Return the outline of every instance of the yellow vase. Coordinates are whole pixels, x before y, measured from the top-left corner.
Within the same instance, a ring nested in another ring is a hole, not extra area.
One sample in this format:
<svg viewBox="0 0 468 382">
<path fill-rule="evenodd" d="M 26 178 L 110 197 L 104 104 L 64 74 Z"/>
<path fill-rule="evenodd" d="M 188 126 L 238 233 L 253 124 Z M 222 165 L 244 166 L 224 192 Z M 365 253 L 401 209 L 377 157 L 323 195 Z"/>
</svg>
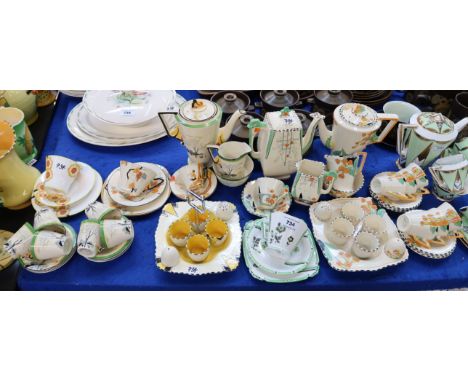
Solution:
<svg viewBox="0 0 468 382">
<path fill-rule="evenodd" d="M 23 90 L 7 90 L 2 92 L 2 97 L 6 102 L 8 104 L 3 106 L 8 106 L 15 107 L 23 111 L 25 116 L 25 121 L 29 126 L 33 124 L 38 119 L 38 115 L 36 101 L 36 95 L 30 92 Z"/>
<path fill-rule="evenodd" d="M 10 124 L 5 121 L 0 121 L 0 205 L 10 209 L 18 209 L 26 207 L 29 205 L 35 182 L 40 175 L 40 173 L 36 168 L 26 165 L 19 157 L 14 149 L 15 143 L 15 136 L 14 131 Z"/>
</svg>

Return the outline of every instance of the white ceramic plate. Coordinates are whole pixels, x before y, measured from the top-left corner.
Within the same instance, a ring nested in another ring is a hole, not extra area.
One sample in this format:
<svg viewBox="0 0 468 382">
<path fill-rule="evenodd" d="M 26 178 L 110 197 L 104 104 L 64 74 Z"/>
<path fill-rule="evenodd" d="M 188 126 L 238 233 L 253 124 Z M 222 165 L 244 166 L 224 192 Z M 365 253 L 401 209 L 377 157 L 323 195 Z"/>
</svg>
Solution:
<svg viewBox="0 0 468 382">
<path fill-rule="evenodd" d="M 68 255 L 57 258 L 46 260 L 40 264 L 26 264 L 20 257 L 19 262 L 24 269 L 30 272 L 40 274 L 49 273 L 58 269 L 62 267 L 72 258 L 76 251 L 76 234 L 73 228 L 66 223 L 62 223 L 66 229 L 66 235 L 72 239 L 73 243 L 73 247 Z"/>
<path fill-rule="evenodd" d="M 88 195 L 91 191 L 96 181 L 96 171 L 86 163 L 78 162 L 80 166 L 80 171 L 76 179 L 72 184 L 69 191 L 66 196 L 68 199 L 68 204 L 73 205 L 75 204 Z M 33 197 L 41 204 L 54 208 L 59 207 L 57 203 L 51 200 L 44 198 L 39 195 L 38 187 L 45 182 L 45 173 L 44 171 L 35 183 L 34 188 Z"/>
<path fill-rule="evenodd" d="M 89 204 L 97 200 L 101 192 L 102 186 L 102 179 L 99 173 L 93 169 L 95 176 L 95 182 L 91 190 L 85 197 L 74 204 L 66 207 L 60 208 L 55 209 L 58 217 L 64 217 L 71 216 L 75 215 L 84 211 Z M 37 211 L 43 207 L 34 197 L 31 200 L 33 208 Z"/>
<path fill-rule="evenodd" d="M 121 211 L 123 215 L 128 216 L 139 216 L 146 215 L 155 211 L 161 208 L 165 204 L 171 193 L 171 187 L 166 186 L 164 191 L 161 196 L 152 202 L 141 206 L 135 207 L 128 207 L 119 205 L 113 201 L 109 194 L 108 187 L 108 183 L 106 179 L 102 188 L 101 193 L 101 199 L 103 203 L 111 207 L 117 208 Z M 166 176 L 166 179 L 169 179 L 169 174 L 167 170 L 162 166 L 158 165 Z"/>
<path fill-rule="evenodd" d="M 282 212 L 287 213 L 291 205 L 292 200 L 291 195 L 289 192 L 289 186 L 283 184 L 283 192 L 288 194 L 275 206 L 275 208 L 270 210 L 260 209 L 258 206 L 258 182 L 263 180 L 261 179 L 270 179 L 268 178 L 259 178 L 262 180 L 253 180 L 246 184 L 242 192 L 241 199 L 243 204 L 247 211 L 256 216 L 261 217 L 265 217 L 269 216 L 273 212 Z"/>
<path fill-rule="evenodd" d="M 262 230 L 262 223 L 263 219 L 249 222 L 244 226 L 243 241 L 243 247 L 244 259 L 249 270 L 252 276 L 257 279 L 262 281 L 274 283 L 285 283 L 302 281 L 315 276 L 319 271 L 319 256 L 312 238 L 310 230 L 306 237 L 312 250 L 313 254 L 307 266 L 301 271 L 291 275 L 283 275 L 271 273 L 262 269 L 255 263 L 250 255 L 249 249 L 253 243 L 253 237 L 263 235 Z"/>
<path fill-rule="evenodd" d="M 77 139 L 86 143 L 99 146 L 110 147 L 130 146 L 147 143 L 158 139 L 166 135 L 166 131 L 150 136 L 141 138 L 124 138 L 118 139 L 98 138 L 95 136 L 89 134 L 82 130 L 78 122 L 77 113 L 81 106 L 81 104 L 79 104 L 72 109 L 67 118 L 67 127 L 69 132 Z M 176 99 L 177 104 L 185 103 L 185 99 L 181 96 L 177 94 Z"/>
<path fill-rule="evenodd" d="M 159 112 L 165 111 L 175 100 L 175 91 L 168 90 L 156 91 L 148 90 L 138 91 L 132 90 L 128 91 L 116 90 L 89 90 L 84 94 L 83 103 L 89 112 L 102 121 L 113 124 L 132 126 L 137 126 L 145 123 L 157 117 Z"/>
<path fill-rule="evenodd" d="M 182 257 L 176 266 L 172 267 L 166 267 L 161 261 L 161 255 L 162 251 L 168 244 L 166 237 L 167 230 L 172 222 L 178 219 L 191 209 L 187 202 L 179 202 L 175 203 L 171 203 L 165 206 L 161 214 L 157 227 L 155 235 L 156 249 L 156 264 L 158 268 L 167 272 L 194 275 L 193 276 L 217 273 L 228 272 L 235 270 L 238 266 L 241 253 L 242 232 L 237 211 L 233 215 L 230 220 L 226 222 L 228 225 L 231 237 L 229 244 L 223 251 L 218 253 L 211 261 L 194 264 L 185 261 Z M 209 210 L 214 212 L 220 202 L 215 202 L 205 201 L 205 207 Z"/>
<path fill-rule="evenodd" d="M 195 171 L 197 173 L 197 165 L 189 164 L 178 169 L 170 178 L 170 187 L 173 194 L 177 197 L 182 200 L 186 200 L 188 191 L 184 183 L 184 178 L 191 176 L 190 174 Z M 203 193 L 197 193 L 202 197 L 206 199 L 213 194 L 216 189 L 217 185 L 217 178 L 212 170 L 208 169 L 209 182 L 209 186 L 205 189 Z"/>
<path fill-rule="evenodd" d="M 416 245 L 416 244 L 409 240 L 406 234 L 400 231 L 399 231 L 402 238 L 405 242 L 406 245 L 416 253 L 424 257 L 434 259 L 443 259 L 448 257 L 454 253 L 457 243 L 455 238 L 449 239 L 446 245 L 434 247 L 430 249 L 424 248 Z M 401 226 L 401 220 L 405 214 L 403 214 L 398 217 L 397 222 L 397 227 Z M 408 213 L 414 212 L 423 211 L 421 210 L 415 210 Z"/>
<path fill-rule="evenodd" d="M 351 250 L 352 244 L 352 240 L 342 246 L 337 247 L 334 243 L 329 242 L 325 234 L 325 224 L 315 216 L 314 209 L 323 203 L 329 203 L 332 209 L 332 215 L 329 221 L 331 221 L 338 216 L 343 205 L 351 201 L 358 202 L 366 215 L 370 213 L 376 206 L 372 203 L 372 199 L 368 197 L 364 198 L 342 198 L 329 201 L 316 203 L 310 207 L 309 212 L 312 223 L 314 236 L 318 243 L 325 257 L 332 268 L 339 271 L 375 271 L 400 264 L 406 261 L 410 257 L 407 249 L 404 255 L 399 259 L 394 259 L 387 256 L 383 250 L 384 243 L 382 243 L 381 249 L 375 258 L 367 259 L 360 259 L 352 254 Z M 386 212 L 381 210 L 382 215 L 386 222 L 388 236 L 388 240 L 395 238 L 400 238 L 397 228 Z M 356 226 L 353 238 L 357 234 L 362 224 L 360 221 Z"/>
<path fill-rule="evenodd" d="M 382 200 L 379 196 L 375 191 L 375 181 L 378 177 L 383 176 L 395 173 L 393 172 L 383 172 L 376 175 L 371 181 L 369 188 L 369 193 L 375 200 L 380 207 L 390 211 L 402 213 L 412 210 L 418 207 L 422 202 L 422 195 L 420 194 L 415 201 L 409 202 L 397 202 L 389 200 Z"/>
<path fill-rule="evenodd" d="M 138 162 L 137 164 L 154 172 L 154 178 L 160 178 L 164 180 L 157 189 L 156 192 L 145 192 L 137 198 L 130 200 L 126 198 L 119 192 L 120 172 L 120 168 L 116 168 L 108 177 L 106 181 L 109 192 L 109 196 L 119 205 L 130 207 L 138 207 L 149 203 L 159 198 L 168 186 L 168 180 L 164 173 L 159 166 L 151 163 L 143 162 Z"/>
</svg>

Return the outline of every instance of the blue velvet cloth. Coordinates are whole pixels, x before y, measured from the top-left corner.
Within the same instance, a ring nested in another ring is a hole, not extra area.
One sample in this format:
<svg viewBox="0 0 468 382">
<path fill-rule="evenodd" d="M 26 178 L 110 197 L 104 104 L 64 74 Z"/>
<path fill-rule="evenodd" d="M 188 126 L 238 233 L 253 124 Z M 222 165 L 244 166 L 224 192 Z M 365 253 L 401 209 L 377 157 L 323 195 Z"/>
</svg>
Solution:
<svg viewBox="0 0 468 382">
<path fill-rule="evenodd" d="M 37 275 L 21 270 L 18 280 L 20 289 L 27 290 L 414 290 L 468 287 L 468 251 L 460 241 L 454 254 L 445 260 L 433 260 L 424 258 L 410 251 L 410 257 L 408 261 L 398 266 L 374 272 L 339 272 L 331 268 L 320 252 L 320 270 L 317 276 L 302 282 L 287 284 L 270 284 L 256 280 L 250 274 L 243 260 L 237 270 L 227 273 L 197 277 L 165 273 L 155 266 L 155 246 L 154 235 L 161 211 L 157 211 L 149 215 L 133 218 L 136 235 L 132 246 L 128 252 L 116 260 L 108 263 L 93 263 L 76 254 L 63 268 L 49 274 Z M 133 147 L 98 147 L 79 141 L 69 134 L 66 127 L 66 116 L 80 100 L 60 94 L 56 111 L 38 167 L 44 171 L 44 159 L 47 154 L 58 154 L 88 163 L 98 170 L 104 180 L 121 160 L 154 162 L 165 166 L 171 174 L 187 161 L 187 155 L 183 146 L 175 139 L 166 137 L 157 141 Z M 356 196 L 368 196 L 368 185 L 373 176 L 379 172 L 396 170 L 395 162 L 397 155 L 394 151 L 381 145 L 372 145 L 367 148 L 368 158 L 364 168 L 365 185 Z M 248 221 L 256 218 L 248 213 L 242 205 L 240 198 L 242 187 L 228 188 L 218 183 L 218 187 L 209 200 L 218 201 L 227 200 L 237 204 L 242 226 Z M 324 161 L 324 156 L 329 151 L 316 138 L 307 158 Z M 307 208 L 293 202 L 289 213 L 303 219 L 311 226 Z M 441 204 L 431 195 L 426 195 L 421 207 L 427 209 Z M 65 220 L 78 231 L 80 223 L 86 216 L 82 213 Z M 457 209 L 468 203 L 466 196 L 452 202 Z M 196 91 L 179 91 L 187 100 L 197 96 Z M 261 176 L 260 166 L 257 162 L 251 180 Z M 178 201 L 172 194 L 168 202 Z M 292 184 L 293 176 L 287 183 Z M 392 213 L 392 218 L 398 217 Z"/>
</svg>

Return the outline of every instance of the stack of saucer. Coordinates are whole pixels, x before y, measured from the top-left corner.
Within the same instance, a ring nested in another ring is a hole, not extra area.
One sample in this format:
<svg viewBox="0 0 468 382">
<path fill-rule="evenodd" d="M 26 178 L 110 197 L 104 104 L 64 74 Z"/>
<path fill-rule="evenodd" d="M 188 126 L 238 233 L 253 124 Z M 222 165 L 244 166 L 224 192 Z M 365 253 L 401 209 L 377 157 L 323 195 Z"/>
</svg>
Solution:
<svg viewBox="0 0 468 382">
<path fill-rule="evenodd" d="M 17 259 L 22 267 L 27 270 L 34 273 L 47 273 L 58 269 L 67 263 L 71 258 L 75 252 L 76 246 L 76 234 L 72 227 L 60 221 L 52 208 L 41 208 L 36 213 L 34 220 L 34 227 L 26 222 L 4 245 L 4 251 L 9 254 L 12 259 Z"/>
<path fill-rule="evenodd" d="M 123 255 L 132 244 L 134 236 L 134 230 L 132 222 L 121 213 L 118 209 L 110 208 L 102 203 L 98 202 L 94 202 L 87 207 L 85 212 L 88 218 L 81 222 L 77 243 L 77 252 L 88 260 L 95 262 L 106 262 L 111 261 Z"/>
<path fill-rule="evenodd" d="M 158 139 L 167 135 L 157 113 L 167 111 L 174 111 L 185 99 L 172 91 L 86 91 L 83 97 L 83 102 L 78 104 L 69 114 L 67 120 L 68 131 L 79 140 L 95 145 L 104 146 L 127 146 L 145 143 Z"/>
<path fill-rule="evenodd" d="M 102 202 L 106 205 L 111 207 L 120 209 L 125 216 L 135 216 L 148 214 L 162 207 L 167 200 L 171 192 L 169 185 L 169 174 L 165 168 L 155 164 L 143 162 L 133 163 L 121 160 L 120 167 L 112 171 L 104 183 L 101 194 Z"/>
<path fill-rule="evenodd" d="M 301 281 L 315 276 L 319 270 L 319 259 L 312 235 L 305 222 L 290 215 L 279 212 L 273 212 L 269 218 L 263 218 L 246 224 L 243 235 L 243 252 L 247 267 L 254 278 L 268 282 L 281 283 Z"/>
<path fill-rule="evenodd" d="M 44 207 L 52 208 L 59 217 L 64 217 L 74 215 L 83 211 L 87 206 L 98 198 L 102 187 L 102 179 L 99 173 L 87 164 L 57 155 L 49 155 L 46 159 L 46 170 L 38 179 L 35 184 L 32 199 L 32 205 L 37 212 Z"/>
</svg>

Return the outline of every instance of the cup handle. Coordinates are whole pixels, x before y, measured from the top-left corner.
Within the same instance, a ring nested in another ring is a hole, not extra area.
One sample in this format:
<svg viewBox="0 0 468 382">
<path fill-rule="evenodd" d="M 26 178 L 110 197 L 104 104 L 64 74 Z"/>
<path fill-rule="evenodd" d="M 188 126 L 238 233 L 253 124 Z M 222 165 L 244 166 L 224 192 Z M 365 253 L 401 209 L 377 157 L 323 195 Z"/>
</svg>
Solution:
<svg viewBox="0 0 468 382">
<path fill-rule="evenodd" d="M 324 178 L 332 177 L 333 178 L 329 183 L 326 189 L 323 189 L 322 187 L 321 194 L 327 194 L 330 192 L 337 177 L 337 173 L 334 171 L 326 171 L 324 175 Z M 325 182 L 322 183 L 325 184 Z"/>
<path fill-rule="evenodd" d="M 430 191 L 426 188 L 422 188 L 418 190 L 418 193 L 422 195 L 426 195 L 430 194 Z"/>
<path fill-rule="evenodd" d="M 379 113 L 378 115 L 378 119 L 382 121 L 386 120 L 390 121 L 389 122 L 385 128 L 380 134 L 377 138 L 374 143 L 378 143 L 383 141 L 383 140 L 398 122 L 400 120 L 399 119 L 398 115 L 394 114 L 387 114 Z"/>
<path fill-rule="evenodd" d="M 209 154 L 213 161 L 213 163 L 217 164 L 219 161 L 219 156 L 214 156 L 212 150 L 216 150 L 219 151 L 219 146 L 217 145 L 207 145 L 206 147 L 209 153 Z"/>
<path fill-rule="evenodd" d="M 168 136 L 177 138 L 178 139 L 182 141 L 182 138 L 179 130 L 179 126 L 174 117 L 179 113 L 176 112 L 159 112 L 158 115 L 166 132 Z"/>
<path fill-rule="evenodd" d="M 359 152 L 355 154 L 359 157 L 360 157 L 360 162 L 359 167 L 357 171 L 356 175 L 362 172 L 363 168 L 367 158 L 367 152 Z"/>
</svg>

